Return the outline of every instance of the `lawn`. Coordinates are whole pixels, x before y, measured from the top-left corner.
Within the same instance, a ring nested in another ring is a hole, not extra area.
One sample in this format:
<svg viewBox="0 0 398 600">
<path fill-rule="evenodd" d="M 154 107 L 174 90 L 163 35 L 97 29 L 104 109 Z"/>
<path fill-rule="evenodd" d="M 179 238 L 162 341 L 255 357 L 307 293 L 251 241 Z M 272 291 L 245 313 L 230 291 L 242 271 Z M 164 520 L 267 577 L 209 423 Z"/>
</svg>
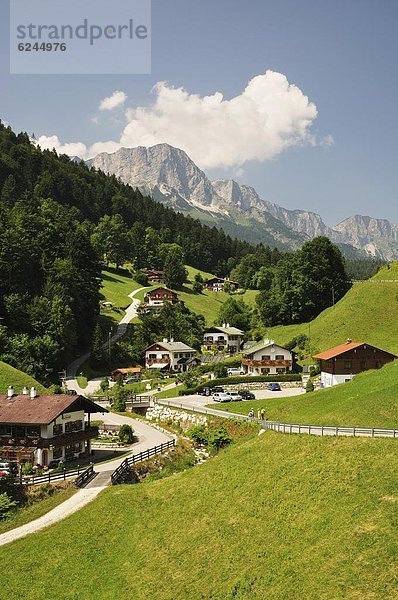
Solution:
<svg viewBox="0 0 398 600">
<path fill-rule="evenodd" d="M 65 599 L 106 600 L 116 598 L 167 600 L 263 600 L 393 598 L 398 597 L 397 576 L 398 539 L 396 533 L 398 502 L 396 479 L 396 440 L 345 438 L 318 438 L 314 436 L 290 436 L 269 432 L 244 442 L 237 443 L 203 465 L 158 481 L 109 488 L 82 510 L 56 525 L 2 549 L 2 596 L 11 600 Z"/>
<path fill-rule="evenodd" d="M 58 489 L 53 495 L 35 503 L 20 509 L 13 513 L 6 520 L 0 521 L 0 534 L 23 525 L 34 520 L 39 518 L 72 496 L 77 490 L 73 485 L 67 485 L 69 486 L 62 489 Z"/>
<path fill-rule="evenodd" d="M 303 333 L 310 337 L 312 354 L 342 343 L 348 338 L 358 342 L 366 342 L 381 348 L 398 354 L 398 283 L 374 283 L 381 279 L 398 279 L 398 263 L 394 263 L 388 271 L 385 267 L 371 280 L 353 285 L 349 291 L 336 305 L 325 310 L 314 320 L 310 324 L 306 323 L 297 325 L 272 327 L 267 329 L 266 335 L 283 345 L 299 334 Z"/>
<path fill-rule="evenodd" d="M 38 393 L 43 393 L 47 390 L 42 385 L 30 376 L 23 372 L 5 363 L 0 361 L 0 393 L 6 393 L 10 385 L 13 385 L 15 393 L 22 393 L 22 391 L 25 386 L 30 390 L 31 387 L 35 387 Z"/>
<path fill-rule="evenodd" d="M 116 270 L 116 269 L 109 268 L 102 271 L 101 306 L 103 302 L 111 302 L 113 305 L 113 309 L 101 308 L 101 315 L 105 318 L 109 319 L 116 323 L 118 323 L 124 315 L 126 309 L 133 301 L 129 298 L 129 294 L 142 286 L 135 281 L 127 270 L 123 269 Z"/>
<path fill-rule="evenodd" d="M 377 371 L 370 371 L 357 375 L 351 382 L 299 396 L 222 404 L 222 410 L 233 412 L 247 414 L 252 407 L 257 415 L 258 408 L 265 408 L 267 419 L 281 422 L 319 425 L 398 428 L 398 363 L 397 361 Z M 219 404 L 210 404 L 212 408 L 220 408 Z"/>
</svg>

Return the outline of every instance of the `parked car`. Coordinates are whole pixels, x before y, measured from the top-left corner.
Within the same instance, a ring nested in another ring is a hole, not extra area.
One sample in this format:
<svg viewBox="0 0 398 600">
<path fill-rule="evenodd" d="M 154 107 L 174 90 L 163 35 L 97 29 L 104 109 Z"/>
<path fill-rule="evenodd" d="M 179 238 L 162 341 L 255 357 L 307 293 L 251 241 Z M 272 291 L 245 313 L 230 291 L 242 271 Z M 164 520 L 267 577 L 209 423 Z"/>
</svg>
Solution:
<svg viewBox="0 0 398 600">
<path fill-rule="evenodd" d="M 242 401 L 242 396 L 237 392 L 229 392 L 229 394 L 231 397 L 231 401 Z"/>
<path fill-rule="evenodd" d="M 267 386 L 267 389 L 270 391 L 281 391 L 281 388 L 279 383 L 275 382 L 271 383 L 270 382 Z"/>
<path fill-rule="evenodd" d="M 232 398 L 231 399 L 231 395 L 227 393 L 218 392 L 213 395 L 214 402 L 230 402 Z"/>
<path fill-rule="evenodd" d="M 211 396 L 212 392 L 211 388 L 207 387 L 205 387 L 200 391 L 200 395 L 207 396 Z"/>
<path fill-rule="evenodd" d="M 11 474 L 11 467 L 10 463 L 6 462 L 0 462 L 0 477 L 6 476 Z"/>
<path fill-rule="evenodd" d="M 68 391 L 67 389 L 67 394 L 70 395 L 77 395 L 77 391 L 73 389 L 69 389 Z"/>
<path fill-rule="evenodd" d="M 254 393 L 248 390 L 239 390 L 238 393 L 242 398 L 242 400 L 254 400 L 255 398 L 255 397 Z"/>
<path fill-rule="evenodd" d="M 229 368 L 227 371 L 227 373 L 229 377 L 236 376 L 244 375 L 244 371 L 238 368 Z"/>
<path fill-rule="evenodd" d="M 215 386 L 212 391 L 213 394 L 218 393 L 224 393 L 224 389 L 223 388 L 219 386 Z"/>
</svg>

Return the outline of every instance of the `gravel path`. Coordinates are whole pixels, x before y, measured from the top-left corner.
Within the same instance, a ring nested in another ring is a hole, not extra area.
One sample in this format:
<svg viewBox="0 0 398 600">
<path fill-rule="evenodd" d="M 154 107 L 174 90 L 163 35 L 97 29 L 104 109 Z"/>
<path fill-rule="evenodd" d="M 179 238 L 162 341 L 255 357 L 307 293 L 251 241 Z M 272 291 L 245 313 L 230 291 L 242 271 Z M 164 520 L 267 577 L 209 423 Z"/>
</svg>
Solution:
<svg viewBox="0 0 398 600">
<path fill-rule="evenodd" d="M 111 474 L 121 463 L 126 457 L 115 459 L 116 460 L 96 465 L 95 466 L 96 477 L 88 483 L 86 487 L 77 491 L 73 496 L 43 516 L 35 520 L 0 535 L 0 546 L 9 543 L 45 528 L 54 524 L 76 512 L 96 498 L 100 492 L 106 488 L 110 483 Z M 131 454 L 134 454 L 168 441 L 173 438 L 161 432 L 140 421 L 119 415 L 110 413 L 105 416 L 106 424 L 115 424 L 119 425 L 125 423 L 131 424 L 134 430 L 138 435 L 139 440 L 132 448 Z"/>
<path fill-rule="evenodd" d="M 92 394 L 98 391 L 103 378 L 101 377 L 90 380 L 86 388 L 81 388 L 78 383 L 76 376 L 79 368 L 89 357 L 91 353 L 88 352 L 73 361 L 67 368 L 67 374 L 66 385 L 69 390 L 74 390 L 79 394 L 84 396 Z M 140 300 L 136 299 L 135 295 L 146 287 L 142 287 L 129 294 L 129 297 L 132 301 L 128 308 L 126 309 L 125 314 L 119 323 L 115 332 L 110 340 L 111 345 L 115 344 L 118 341 L 125 335 L 128 325 L 138 314 L 138 308 L 140 304 Z M 108 341 L 103 344 L 104 348 L 108 347 L 109 342 Z"/>
</svg>

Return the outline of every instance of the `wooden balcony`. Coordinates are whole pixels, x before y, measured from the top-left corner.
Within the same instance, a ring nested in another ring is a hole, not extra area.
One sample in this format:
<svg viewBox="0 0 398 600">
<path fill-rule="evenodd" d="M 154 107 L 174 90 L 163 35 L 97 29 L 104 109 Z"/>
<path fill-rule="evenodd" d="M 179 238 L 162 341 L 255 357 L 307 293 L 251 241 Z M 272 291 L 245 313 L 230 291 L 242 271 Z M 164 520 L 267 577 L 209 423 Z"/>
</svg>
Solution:
<svg viewBox="0 0 398 600">
<path fill-rule="evenodd" d="M 146 359 L 146 363 L 149 367 L 150 366 L 154 364 L 170 364 L 170 358 L 166 357 L 168 358 L 162 358 L 152 359 L 150 358 Z"/>
<path fill-rule="evenodd" d="M 30 448 L 49 448 L 49 446 L 59 447 L 73 444 L 82 441 L 98 437 L 98 427 L 90 426 L 86 426 L 85 430 L 81 430 L 64 433 L 51 438 L 33 437 L 27 437 L 20 438 L 1 436 L 0 439 L 0 445 L 9 447 L 10 449 L 16 446 Z"/>
<path fill-rule="evenodd" d="M 283 367 L 287 368 L 291 368 L 292 364 L 292 360 L 254 360 L 247 358 L 242 358 L 242 365 L 250 367 L 258 367 L 263 368 L 272 367 L 283 368 Z"/>
</svg>

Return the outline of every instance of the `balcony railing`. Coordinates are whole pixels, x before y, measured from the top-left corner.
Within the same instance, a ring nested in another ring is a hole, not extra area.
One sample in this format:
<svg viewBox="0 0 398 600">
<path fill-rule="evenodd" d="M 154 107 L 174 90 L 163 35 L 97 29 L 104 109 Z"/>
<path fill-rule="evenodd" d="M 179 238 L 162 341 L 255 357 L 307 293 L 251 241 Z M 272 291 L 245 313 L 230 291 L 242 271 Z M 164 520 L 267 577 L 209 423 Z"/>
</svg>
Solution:
<svg viewBox="0 0 398 600">
<path fill-rule="evenodd" d="M 274 360 L 268 359 L 270 360 L 255 360 L 247 358 L 242 358 L 242 365 L 252 367 L 292 367 L 292 361 L 284 359 Z"/>
<path fill-rule="evenodd" d="M 151 358 L 147 358 L 149 359 L 146 359 L 146 364 L 149 365 L 156 364 L 160 364 L 165 363 L 170 364 L 170 358 L 157 358 L 155 359 Z"/>
<path fill-rule="evenodd" d="M 34 447 L 41 448 L 48 448 L 50 445 L 56 447 L 68 445 L 81 441 L 98 437 L 98 427 L 92 426 L 86 426 L 86 428 L 79 431 L 64 433 L 51 438 L 44 438 L 40 437 L 34 438 L 24 437 L 20 438 L 16 437 L 0 437 L 0 445 L 9 447 L 10 449 L 16 446 L 30 448 Z"/>
</svg>

